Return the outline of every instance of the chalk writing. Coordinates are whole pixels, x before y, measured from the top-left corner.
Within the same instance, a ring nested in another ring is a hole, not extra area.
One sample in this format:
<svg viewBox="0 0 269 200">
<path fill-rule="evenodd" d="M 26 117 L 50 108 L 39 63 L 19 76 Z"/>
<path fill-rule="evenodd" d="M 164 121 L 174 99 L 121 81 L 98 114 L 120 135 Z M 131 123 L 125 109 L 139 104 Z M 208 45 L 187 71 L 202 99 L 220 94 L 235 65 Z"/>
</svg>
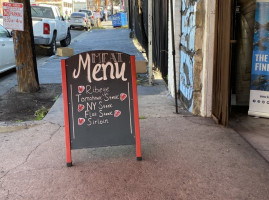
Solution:
<svg viewBox="0 0 269 200">
<path fill-rule="evenodd" d="M 134 119 L 133 90 L 133 78 L 131 64 L 131 56 L 120 52 L 110 51 L 92 51 L 79 54 L 66 59 L 66 74 L 68 87 L 68 108 L 70 112 L 69 118 L 71 141 L 71 149 L 78 149 L 88 147 L 94 147 L 114 145 L 134 144 L 135 142 L 133 133 L 135 132 Z"/>
<path fill-rule="evenodd" d="M 127 81 L 127 79 L 125 76 L 125 65 L 126 65 L 123 61 L 120 69 L 119 62 L 111 63 L 113 62 L 102 63 L 98 63 L 92 68 L 91 64 L 92 64 L 91 60 L 91 56 L 87 53 L 86 56 L 85 61 L 82 56 L 83 55 L 79 55 L 79 64 L 77 69 L 74 69 L 73 74 L 73 78 L 76 79 L 80 76 L 81 72 L 81 68 L 83 68 L 83 70 L 87 70 L 87 79 L 90 84 L 92 80 L 97 81 L 108 80 L 107 76 L 107 72 L 108 66 L 110 70 L 109 77 L 111 79 L 120 79 L 123 81 Z M 116 58 L 114 54 L 109 58 L 116 61 Z M 103 56 L 102 54 L 102 58 L 104 57 L 104 61 L 106 57 L 106 54 Z M 117 59 L 120 60 L 120 58 Z"/>
<path fill-rule="evenodd" d="M 79 85 L 77 90 L 77 94 L 75 94 L 77 103 L 77 111 L 84 114 L 79 115 L 78 121 L 78 125 L 81 126 L 85 123 L 89 126 L 96 125 L 109 124 L 110 122 L 109 117 L 120 118 L 122 111 L 114 108 L 113 101 L 117 101 L 124 102 L 127 97 L 129 96 L 125 93 L 115 94 L 110 94 L 110 87 L 99 87 L 91 85 Z"/>
</svg>

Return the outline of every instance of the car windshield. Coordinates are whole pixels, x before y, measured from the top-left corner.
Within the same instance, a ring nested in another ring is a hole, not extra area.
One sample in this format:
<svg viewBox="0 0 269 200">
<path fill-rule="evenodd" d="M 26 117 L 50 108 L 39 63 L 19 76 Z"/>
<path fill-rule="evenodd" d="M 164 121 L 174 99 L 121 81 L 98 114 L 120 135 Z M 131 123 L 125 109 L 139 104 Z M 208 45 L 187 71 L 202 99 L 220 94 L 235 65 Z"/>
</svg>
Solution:
<svg viewBox="0 0 269 200">
<path fill-rule="evenodd" d="M 52 8 L 48 7 L 36 6 L 31 6 L 31 11 L 32 17 L 36 17 L 45 18 L 55 19 L 55 17 L 53 13 Z"/>
<path fill-rule="evenodd" d="M 72 12 L 71 17 L 76 18 L 78 18 L 85 17 L 85 13 L 79 12 L 81 13 L 73 13 Z"/>
<path fill-rule="evenodd" d="M 0 38 L 7 38 L 9 36 L 8 32 L 5 28 L 0 25 Z"/>
<path fill-rule="evenodd" d="M 92 12 L 88 10 L 80 10 L 80 12 L 88 13 L 86 14 L 89 16 L 93 15 L 92 14 Z"/>
</svg>

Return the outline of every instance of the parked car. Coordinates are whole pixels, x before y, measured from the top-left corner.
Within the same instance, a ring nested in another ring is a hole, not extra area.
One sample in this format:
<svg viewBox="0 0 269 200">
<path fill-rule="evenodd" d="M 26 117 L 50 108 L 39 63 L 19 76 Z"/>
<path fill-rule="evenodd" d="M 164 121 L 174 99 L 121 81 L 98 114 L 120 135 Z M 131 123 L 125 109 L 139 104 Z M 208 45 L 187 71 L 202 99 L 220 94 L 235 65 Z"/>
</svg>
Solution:
<svg viewBox="0 0 269 200">
<path fill-rule="evenodd" d="M 96 11 L 94 11 L 95 15 L 94 13 L 94 18 L 96 19 L 100 18 L 101 21 L 105 20 L 105 14 L 103 10 L 98 11 L 100 12 Z"/>
<path fill-rule="evenodd" d="M 89 30 L 91 27 L 91 22 L 89 18 L 88 17 L 87 13 L 83 12 L 75 12 L 71 14 L 70 19 L 70 26 L 71 30 L 73 28 L 82 28 L 86 30 Z"/>
<path fill-rule="evenodd" d="M 0 73 L 1 73 L 15 67 L 16 65 L 14 53 L 14 48 L 13 39 L 9 31 L 5 29 L 1 24 L 0 27 Z"/>
<path fill-rule="evenodd" d="M 69 24 L 60 13 L 59 7 L 50 5 L 45 5 L 39 4 L 41 5 L 32 5 L 31 8 L 32 19 L 34 39 L 35 44 L 48 49 L 47 55 L 54 55 L 56 52 L 56 42 L 60 42 L 61 46 L 65 47 L 69 45 L 71 42 L 70 26 Z"/>
<path fill-rule="evenodd" d="M 91 22 L 91 26 L 94 26 L 95 22 L 94 24 L 94 16 L 92 11 L 84 9 L 80 9 L 79 12 L 83 12 L 87 13 L 88 17 L 89 18 Z"/>
</svg>

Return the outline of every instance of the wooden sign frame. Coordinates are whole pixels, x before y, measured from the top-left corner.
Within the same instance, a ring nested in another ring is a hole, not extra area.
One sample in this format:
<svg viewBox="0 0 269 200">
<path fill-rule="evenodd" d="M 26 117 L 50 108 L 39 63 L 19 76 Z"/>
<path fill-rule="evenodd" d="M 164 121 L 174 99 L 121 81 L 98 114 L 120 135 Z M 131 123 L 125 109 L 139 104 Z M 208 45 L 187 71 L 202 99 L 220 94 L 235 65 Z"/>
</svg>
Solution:
<svg viewBox="0 0 269 200">
<path fill-rule="evenodd" d="M 71 149 L 72 151 L 71 145 L 70 124 L 70 117 L 71 113 L 69 105 L 68 96 L 68 86 L 67 73 L 67 69 L 66 60 L 62 59 L 64 60 L 61 60 L 62 80 L 63 101 L 64 109 L 65 134 L 66 152 L 66 163 L 68 167 L 72 167 Z M 133 113 L 134 125 L 135 135 L 136 155 L 138 161 L 142 160 L 141 148 L 139 119 L 138 102 L 137 90 L 136 75 L 135 56 L 131 55 L 127 55 L 130 56 L 131 68 L 132 95 L 133 99 L 132 98 L 133 108 Z M 120 53 L 125 54 L 121 52 L 107 51 L 103 50 L 105 51 L 96 51 L 99 53 L 105 52 Z M 92 51 L 88 51 L 90 52 L 83 52 L 86 53 L 92 53 Z M 76 56 L 83 54 L 82 52 L 81 54 L 75 55 Z M 69 57 L 71 58 L 74 57 L 75 56 Z"/>
</svg>

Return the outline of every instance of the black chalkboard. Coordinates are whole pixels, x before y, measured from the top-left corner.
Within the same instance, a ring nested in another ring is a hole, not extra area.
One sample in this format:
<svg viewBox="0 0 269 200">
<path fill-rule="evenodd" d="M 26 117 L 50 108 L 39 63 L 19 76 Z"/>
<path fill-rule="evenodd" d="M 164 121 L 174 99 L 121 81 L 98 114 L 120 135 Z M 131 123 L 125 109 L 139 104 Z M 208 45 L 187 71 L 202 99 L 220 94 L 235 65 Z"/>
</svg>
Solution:
<svg viewBox="0 0 269 200">
<path fill-rule="evenodd" d="M 65 115 L 66 134 L 70 134 L 66 138 L 66 142 L 71 144 L 70 149 L 80 149 L 84 148 L 112 146 L 137 144 L 135 137 L 139 127 L 138 122 L 138 111 L 135 112 L 137 101 L 135 71 L 133 66 L 135 58 L 125 53 L 112 51 L 89 51 L 71 57 L 62 61 L 62 74 Z M 134 96 L 136 100 L 134 105 Z M 140 144 L 140 135 L 139 137 L 139 146 Z"/>
</svg>

